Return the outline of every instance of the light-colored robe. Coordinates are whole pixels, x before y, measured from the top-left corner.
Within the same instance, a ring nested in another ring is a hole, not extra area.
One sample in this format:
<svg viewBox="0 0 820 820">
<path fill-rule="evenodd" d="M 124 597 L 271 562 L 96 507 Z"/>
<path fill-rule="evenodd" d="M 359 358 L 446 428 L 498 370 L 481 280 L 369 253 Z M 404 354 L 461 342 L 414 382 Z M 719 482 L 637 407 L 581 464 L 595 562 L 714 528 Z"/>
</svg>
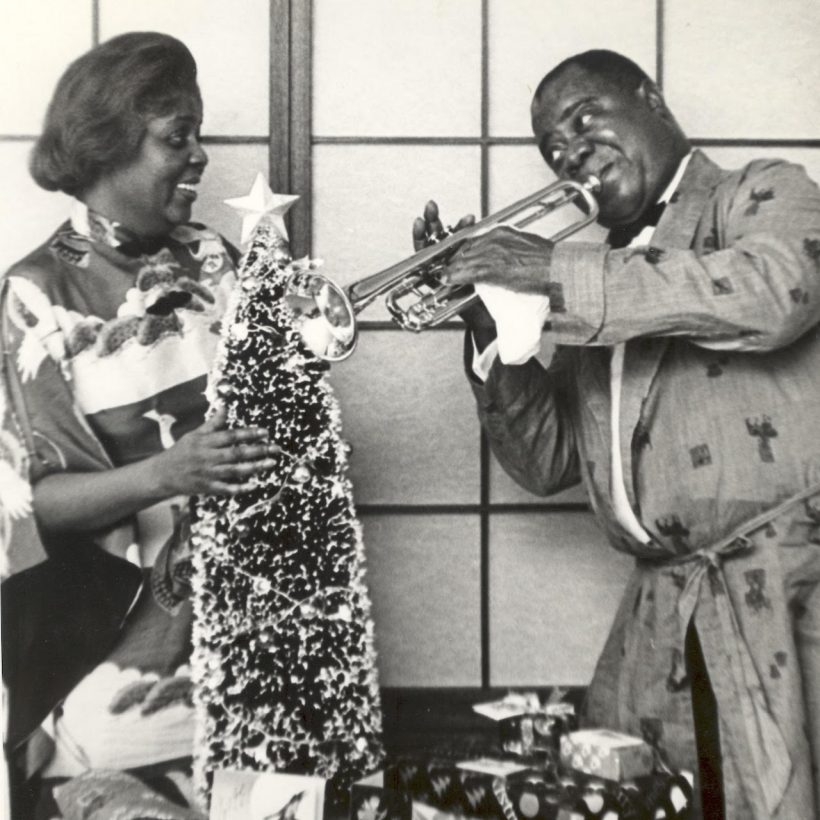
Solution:
<svg viewBox="0 0 820 820">
<path fill-rule="evenodd" d="M 817 769 L 820 740 L 820 491 L 820 419 L 820 191 L 800 167 L 779 161 L 756 161 L 740 171 L 725 172 L 697 150 L 648 247 L 613 250 L 605 245 L 566 242 L 554 248 L 549 277 L 564 298 L 554 299 L 550 330 L 559 349 L 547 371 L 534 360 L 516 367 L 494 364 L 485 385 L 474 384 L 479 414 L 495 454 L 510 475 L 534 493 L 549 494 L 584 479 L 597 517 L 615 548 L 636 555 L 636 565 L 588 693 L 587 720 L 650 738 L 670 765 L 697 770 L 690 696 L 683 659 L 683 634 L 693 617 L 717 700 L 728 818 L 812 818 L 820 804 Z M 609 346 L 627 340 L 619 434 L 628 499 L 653 541 L 642 546 L 618 524 L 612 507 Z M 808 490 L 808 495 L 781 509 L 779 505 Z"/>
</svg>

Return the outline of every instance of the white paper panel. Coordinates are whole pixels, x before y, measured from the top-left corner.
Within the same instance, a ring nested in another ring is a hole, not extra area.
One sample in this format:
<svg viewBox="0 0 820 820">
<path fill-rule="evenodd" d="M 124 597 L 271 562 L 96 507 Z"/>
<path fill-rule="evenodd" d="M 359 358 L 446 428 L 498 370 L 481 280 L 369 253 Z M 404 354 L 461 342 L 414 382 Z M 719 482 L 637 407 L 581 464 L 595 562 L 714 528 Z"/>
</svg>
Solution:
<svg viewBox="0 0 820 820">
<path fill-rule="evenodd" d="M 480 132 L 481 4 L 472 0 L 418 0 L 399 2 L 380 0 L 315 0 L 313 7 L 314 40 L 313 45 L 313 133 L 323 136 L 475 136 Z"/>
<path fill-rule="evenodd" d="M 28 174 L 28 158 L 33 142 L 28 141 L 22 142 L 0 142 L 0 174 L 6 193 L 0 199 L 0 223 L 3 227 L 3 240 L 0 244 L 0 273 L 41 244 L 68 218 L 71 199 L 64 194 L 48 192 L 38 187 Z"/>
<path fill-rule="evenodd" d="M 493 686 L 585 685 L 589 683 L 634 560 L 610 548 L 590 513 L 551 513 L 547 514 L 494 515 L 491 519 L 490 540 L 491 682 Z"/>
<path fill-rule="evenodd" d="M 428 146 L 318 145 L 313 152 L 313 254 L 325 260 L 325 272 L 341 283 L 348 284 L 412 256 L 412 224 L 430 198 L 436 200 L 446 223 L 455 223 L 465 213 L 478 213 L 480 206 L 480 160 L 478 147 Z M 368 308 L 362 318 L 377 319 L 387 315 L 379 300 L 377 307 Z"/>
<path fill-rule="evenodd" d="M 489 67 L 490 133 L 495 136 L 514 136 L 531 135 L 530 104 L 535 89 L 543 76 L 564 58 L 592 48 L 606 48 L 621 52 L 635 61 L 652 77 L 655 70 L 655 0 L 489 0 Z"/>
<path fill-rule="evenodd" d="M 368 585 L 371 592 L 381 686 L 479 686 L 481 682 L 480 661 L 480 619 L 479 527 L 478 516 L 368 516 L 363 519 Z"/>
<path fill-rule="evenodd" d="M 432 504 L 479 503 L 479 432 L 473 397 L 462 368 L 462 333 L 458 331 L 432 331 L 418 335 L 398 330 L 364 331 L 353 357 L 333 367 L 331 377 L 341 404 L 345 438 L 352 444 L 351 474 L 357 504 Z"/>
<path fill-rule="evenodd" d="M 137 2 L 123 2 L 119 0 L 100 0 L 100 23 L 101 39 L 107 39 L 117 34 L 134 30 L 156 30 L 176 36 L 188 46 L 196 59 L 205 112 L 203 132 L 207 134 L 252 135 L 267 134 L 269 127 L 269 44 L 270 14 L 268 0 L 243 0 L 239 5 L 217 0 L 141 0 Z"/>
<path fill-rule="evenodd" d="M 28 0 L 5 4 L 0 37 L 0 134 L 21 134 L 36 135 L 40 133 L 46 109 L 57 82 L 70 61 L 92 46 L 92 0 Z"/>
<path fill-rule="evenodd" d="M 816 138 L 820 132 L 820 62 L 817 57 L 820 44 L 820 4 L 814 0 L 722 0 L 718 4 L 712 0 L 678 0 L 665 4 L 665 90 L 670 106 L 687 132 L 698 137 L 793 138 Z"/>
</svg>

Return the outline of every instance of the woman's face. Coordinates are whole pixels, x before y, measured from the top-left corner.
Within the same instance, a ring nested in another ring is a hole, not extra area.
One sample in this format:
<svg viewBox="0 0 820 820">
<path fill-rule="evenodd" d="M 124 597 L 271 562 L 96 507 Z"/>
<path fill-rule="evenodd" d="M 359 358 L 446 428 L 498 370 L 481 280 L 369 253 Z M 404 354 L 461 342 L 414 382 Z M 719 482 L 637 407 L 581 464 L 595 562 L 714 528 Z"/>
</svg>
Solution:
<svg viewBox="0 0 820 820">
<path fill-rule="evenodd" d="M 125 165 L 107 174 L 97 182 L 84 198 L 87 205 L 104 216 L 143 236 L 161 235 L 168 232 L 178 225 L 190 221 L 192 206 L 197 197 L 196 185 L 200 182 L 208 158 L 199 141 L 202 112 L 201 101 L 193 97 L 177 102 L 170 113 L 160 116 L 151 116 L 146 120 L 145 133 L 136 156 Z"/>
</svg>

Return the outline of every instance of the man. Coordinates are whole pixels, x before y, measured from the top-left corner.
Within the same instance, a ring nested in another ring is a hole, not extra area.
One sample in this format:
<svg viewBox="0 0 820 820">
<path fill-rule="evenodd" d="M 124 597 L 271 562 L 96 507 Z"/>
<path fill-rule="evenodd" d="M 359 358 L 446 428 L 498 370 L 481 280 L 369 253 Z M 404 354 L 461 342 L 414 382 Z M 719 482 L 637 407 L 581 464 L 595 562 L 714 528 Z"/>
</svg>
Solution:
<svg viewBox="0 0 820 820">
<path fill-rule="evenodd" d="M 571 57 L 545 76 L 532 103 L 532 129 L 547 164 L 563 179 L 600 179 L 598 222 L 611 229 L 609 244 L 553 243 L 506 227 L 468 242 L 448 267 L 450 283 L 492 284 L 550 298 L 547 331 L 558 348 L 547 369 L 533 357 L 521 365 L 504 365 L 495 355 L 494 325 L 483 308 L 468 311 L 467 359 L 483 427 L 501 464 L 521 485 L 546 495 L 584 479 L 594 509 L 613 546 L 636 556 L 636 565 L 588 693 L 587 722 L 646 736 L 670 766 L 698 771 L 705 817 L 797 819 L 819 816 L 817 762 L 820 755 L 820 302 L 820 192 L 800 167 L 777 161 L 755 161 L 739 172 L 725 172 L 691 146 L 654 83 L 634 63 L 612 52 L 594 51 Z M 417 247 L 441 227 L 432 202 L 413 227 Z"/>
</svg>

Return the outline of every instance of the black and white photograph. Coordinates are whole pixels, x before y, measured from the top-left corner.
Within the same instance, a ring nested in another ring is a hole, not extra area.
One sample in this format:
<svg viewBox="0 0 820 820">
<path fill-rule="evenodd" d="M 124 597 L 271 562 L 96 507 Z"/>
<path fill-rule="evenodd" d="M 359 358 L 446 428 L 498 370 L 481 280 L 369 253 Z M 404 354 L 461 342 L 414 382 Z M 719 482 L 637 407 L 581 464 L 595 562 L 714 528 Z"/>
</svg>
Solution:
<svg viewBox="0 0 820 820">
<path fill-rule="evenodd" d="M 0 587 L 3 748 L 1 820 L 820 820 L 820 2 L 801 0 L 29 0 L 7 4 L 0 41 Z"/>
</svg>

